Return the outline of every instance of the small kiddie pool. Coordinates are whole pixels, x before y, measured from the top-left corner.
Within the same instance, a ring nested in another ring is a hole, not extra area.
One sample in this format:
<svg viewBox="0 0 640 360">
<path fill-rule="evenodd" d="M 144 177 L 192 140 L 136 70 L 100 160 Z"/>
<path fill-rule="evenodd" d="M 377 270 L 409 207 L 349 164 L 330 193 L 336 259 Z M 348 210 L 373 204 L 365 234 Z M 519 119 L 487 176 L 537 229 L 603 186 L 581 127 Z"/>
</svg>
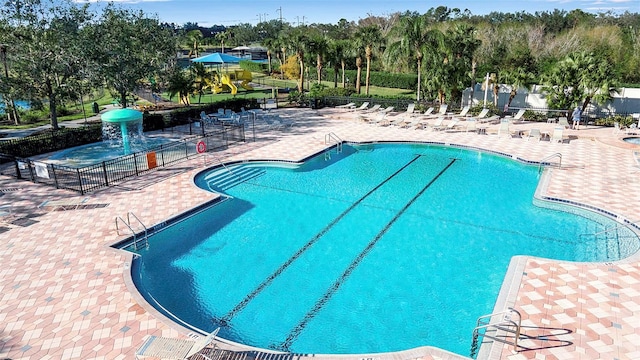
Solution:
<svg viewBox="0 0 640 360">
<path fill-rule="evenodd" d="M 633 137 L 626 137 L 622 139 L 624 141 L 628 143 L 634 144 L 636 145 L 640 145 L 640 137 L 635 136 Z"/>
</svg>

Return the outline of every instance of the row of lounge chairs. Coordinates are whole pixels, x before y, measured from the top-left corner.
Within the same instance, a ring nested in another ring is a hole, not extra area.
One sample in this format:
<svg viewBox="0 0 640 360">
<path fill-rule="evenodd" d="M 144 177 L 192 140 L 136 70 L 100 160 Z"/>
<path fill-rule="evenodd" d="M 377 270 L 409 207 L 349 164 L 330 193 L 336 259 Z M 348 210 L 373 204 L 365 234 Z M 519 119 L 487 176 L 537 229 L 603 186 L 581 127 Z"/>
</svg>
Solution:
<svg viewBox="0 0 640 360">
<path fill-rule="evenodd" d="M 219 108 L 216 113 L 206 114 L 203 110 L 200 114 L 200 119 L 205 125 L 222 124 L 247 125 L 249 121 L 265 124 L 268 129 L 280 129 L 293 126 L 294 121 L 290 119 L 281 117 L 277 114 L 260 109 L 245 110 L 243 107 L 239 113 L 238 113 L 228 109 Z"/>
</svg>

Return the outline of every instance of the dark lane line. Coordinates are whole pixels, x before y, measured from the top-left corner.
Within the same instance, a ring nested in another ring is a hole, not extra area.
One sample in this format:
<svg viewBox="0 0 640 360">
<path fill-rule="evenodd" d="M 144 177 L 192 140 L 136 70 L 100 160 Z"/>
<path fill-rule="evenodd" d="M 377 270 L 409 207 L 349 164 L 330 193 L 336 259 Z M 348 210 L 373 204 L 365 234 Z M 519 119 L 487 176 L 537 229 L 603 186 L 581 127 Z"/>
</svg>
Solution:
<svg viewBox="0 0 640 360">
<path fill-rule="evenodd" d="M 239 303 L 223 317 L 219 319 L 214 319 L 221 326 L 227 326 L 229 322 L 235 315 L 246 307 L 250 301 L 269 285 L 287 268 L 343 218 L 369 196 L 390 180 L 397 175 L 423 155 L 416 155 L 413 159 L 406 164 L 368 192 L 363 196 L 351 205 L 330 223 L 326 226 L 276 270 L 261 283 Z"/>
<path fill-rule="evenodd" d="M 357 257 L 352 262 L 343 273 L 333 284 L 321 298 L 317 301 L 315 305 L 295 327 L 291 331 L 283 343 L 276 348 L 287 352 L 291 345 L 304 329 L 311 319 L 315 317 L 317 314 L 337 291 L 346 280 L 377 243 L 391 227 L 417 199 L 458 159 L 455 158 L 444 168 L 394 216 L 386 225 L 369 243 Z"/>
</svg>

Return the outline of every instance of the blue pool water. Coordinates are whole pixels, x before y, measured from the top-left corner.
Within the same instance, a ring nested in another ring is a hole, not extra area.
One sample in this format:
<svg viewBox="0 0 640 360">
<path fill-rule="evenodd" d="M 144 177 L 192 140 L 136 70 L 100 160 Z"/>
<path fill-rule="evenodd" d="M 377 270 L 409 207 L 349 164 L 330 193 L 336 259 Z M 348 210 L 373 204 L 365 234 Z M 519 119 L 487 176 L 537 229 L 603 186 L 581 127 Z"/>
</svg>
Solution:
<svg viewBox="0 0 640 360">
<path fill-rule="evenodd" d="M 127 154 L 121 144 L 113 144 L 103 141 L 70 148 L 57 152 L 46 160 L 49 164 L 50 163 L 72 167 L 80 167 L 92 165 L 123 156 Z M 160 137 L 156 138 L 150 137 L 144 137 L 131 142 L 130 153 L 143 151 L 155 148 L 159 146 L 168 144 L 177 140 L 175 139 Z"/>
<path fill-rule="evenodd" d="M 638 250 L 638 237 L 624 227 L 612 235 L 601 231 L 619 226 L 607 218 L 586 212 L 570 213 L 532 205 L 533 197 L 539 178 L 538 167 L 481 152 L 425 145 L 388 144 L 347 146 L 341 155 L 333 153 L 330 160 L 321 154 L 298 167 L 268 163 L 246 163 L 229 166 L 236 177 L 227 178 L 228 172 L 216 169 L 199 174 L 195 180 L 199 187 L 228 194 L 230 199 L 168 227 L 154 235 L 133 266 L 134 281 L 144 296 L 181 320 L 208 332 L 222 325 L 220 337 L 254 346 L 303 353 L 365 353 L 394 351 L 430 345 L 468 356 L 472 331 L 479 316 L 491 313 L 510 260 L 514 255 L 530 255 L 571 261 L 610 261 L 625 257 Z"/>
</svg>

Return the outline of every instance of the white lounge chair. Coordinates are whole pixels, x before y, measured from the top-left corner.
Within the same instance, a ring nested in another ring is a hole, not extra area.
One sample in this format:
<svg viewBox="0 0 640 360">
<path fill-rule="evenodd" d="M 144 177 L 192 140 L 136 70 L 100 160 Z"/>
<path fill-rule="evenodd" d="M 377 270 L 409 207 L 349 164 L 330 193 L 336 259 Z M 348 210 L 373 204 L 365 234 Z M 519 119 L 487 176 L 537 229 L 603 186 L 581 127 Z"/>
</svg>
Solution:
<svg viewBox="0 0 640 360">
<path fill-rule="evenodd" d="M 352 108 L 351 111 L 353 111 L 357 112 L 362 111 L 368 108 L 369 104 L 369 102 L 364 102 L 358 107 Z"/>
<path fill-rule="evenodd" d="M 552 135 L 551 141 L 563 143 L 564 142 L 563 135 L 564 128 L 562 127 L 556 127 L 553 132 Z"/>
<path fill-rule="evenodd" d="M 466 132 L 476 132 L 477 134 L 478 129 L 477 125 L 477 121 L 475 118 L 471 118 L 466 120 Z"/>
<path fill-rule="evenodd" d="M 350 103 L 342 105 L 336 106 L 334 107 L 337 109 L 350 109 L 355 108 L 355 104 L 354 102 L 350 102 Z"/>
<path fill-rule="evenodd" d="M 360 113 L 370 113 L 378 111 L 381 107 L 381 105 L 380 104 L 376 104 L 371 107 L 371 108 L 360 111 Z"/>
<path fill-rule="evenodd" d="M 504 119 L 502 119 L 500 125 L 497 135 L 500 137 L 505 135 L 511 137 L 512 135 L 510 131 L 510 123 L 508 120 Z"/>
<path fill-rule="evenodd" d="M 559 117 L 558 120 L 558 124 L 559 126 L 563 126 L 565 128 L 569 128 L 570 126 L 568 122 L 568 121 L 567 117 Z"/>
<path fill-rule="evenodd" d="M 530 140 L 532 138 L 536 139 L 539 141 L 541 140 L 542 136 L 540 129 L 534 128 L 532 128 L 529 132 L 527 139 L 528 140 Z"/>
</svg>

